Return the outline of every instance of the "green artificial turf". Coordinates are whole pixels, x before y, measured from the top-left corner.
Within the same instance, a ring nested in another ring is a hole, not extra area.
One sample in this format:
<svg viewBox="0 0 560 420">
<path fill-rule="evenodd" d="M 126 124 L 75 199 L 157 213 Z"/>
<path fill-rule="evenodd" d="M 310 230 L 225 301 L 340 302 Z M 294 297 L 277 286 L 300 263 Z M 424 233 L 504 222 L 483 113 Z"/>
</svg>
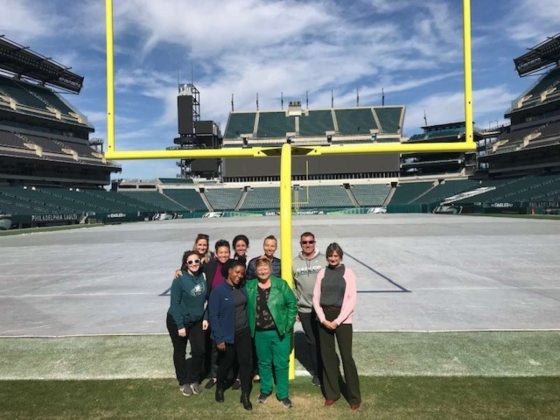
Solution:
<svg viewBox="0 0 560 420">
<path fill-rule="evenodd" d="M 175 381 L 171 379 L 148 379 L 81 381 L 0 381 L 0 418 L 12 419 L 41 418 L 143 418 L 231 419 L 253 417 L 261 419 L 289 418 L 296 419 L 344 418 L 385 419 L 455 419 L 501 419 L 556 419 L 560 413 L 560 377 L 511 378 L 445 377 L 361 377 L 363 405 L 357 412 L 351 411 L 345 400 L 341 399 L 332 407 L 325 407 L 319 389 L 310 384 L 309 379 L 300 378 L 292 383 L 290 391 L 295 407 L 289 410 L 283 407 L 272 397 L 264 406 L 255 402 L 258 389 L 253 390 L 252 399 L 255 407 L 251 413 L 245 412 L 239 403 L 239 391 L 226 390 L 226 403 L 220 404 L 213 401 L 213 391 L 204 391 L 202 395 L 187 397 L 181 395 Z"/>
<path fill-rule="evenodd" d="M 484 376 L 495 377 L 518 376 L 560 376 L 560 331 L 503 331 L 499 332 L 460 332 L 354 333 L 353 351 L 359 373 L 365 376 Z M 30 338 L 0 338 L 0 380 L 35 379 L 126 379 L 139 378 L 148 379 L 173 377 L 172 348 L 168 335 L 152 335 L 148 336 L 105 336 Z M 297 371 L 304 371 L 308 356 L 305 346 L 296 348 Z"/>
</svg>

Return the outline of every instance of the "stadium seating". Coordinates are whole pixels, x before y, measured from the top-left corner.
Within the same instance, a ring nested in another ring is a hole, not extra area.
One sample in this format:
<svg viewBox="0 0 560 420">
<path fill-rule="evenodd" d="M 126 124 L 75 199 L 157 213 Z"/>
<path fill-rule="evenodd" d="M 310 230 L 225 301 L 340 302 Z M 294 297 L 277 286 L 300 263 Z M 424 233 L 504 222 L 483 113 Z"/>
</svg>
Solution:
<svg viewBox="0 0 560 420">
<path fill-rule="evenodd" d="M 228 121 L 226 127 L 224 138 L 228 139 L 232 139 L 237 138 L 242 134 L 253 133 L 256 113 L 248 112 L 241 113 L 230 113 Z"/>
<path fill-rule="evenodd" d="M 316 111 L 310 111 L 308 115 L 301 115 L 299 119 L 299 135 L 303 137 L 308 136 L 325 136 L 326 131 L 335 131 L 331 110 L 318 110 Z"/>
<path fill-rule="evenodd" d="M 213 209 L 217 211 L 228 210 L 234 210 L 239 202 L 242 193 L 242 189 L 236 188 L 214 188 L 210 189 L 206 189 L 205 194 L 209 202 Z"/>
<path fill-rule="evenodd" d="M 24 146 L 23 141 L 20 137 L 17 137 L 14 133 L 2 131 L 0 131 L 0 146 L 20 149 L 29 150 L 28 148 Z"/>
<path fill-rule="evenodd" d="M 158 178 L 159 182 L 163 184 L 193 184 L 193 180 L 192 179 L 180 178 Z"/>
<path fill-rule="evenodd" d="M 374 110 L 377 115 L 379 121 L 381 126 L 380 129 L 383 133 L 399 133 L 401 129 L 400 125 L 403 108 L 401 107 L 375 107 Z"/>
<path fill-rule="evenodd" d="M 43 103 L 43 107 L 50 106 L 55 108 L 62 113 L 69 115 L 71 113 L 75 113 L 75 111 L 53 92 L 49 89 L 34 85 L 28 83 L 16 82 L 20 88 L 28 92 L 33 96 L 39 99 Z"/>
<path fill-rule="evenodd" d="M 294 206 L 302 208 L 343 208 L 354 207 L 354 206 L 345 189 L 342 185 L 335 185 L 333 186 L 308 186 L 310 187 L 301 186 L 296 196 L 294 193 Z"/>
<path fill-rule="evenodd" d="M 46 110 L 46 105 L 42 101 L 31 94 L 27 91 L 21 88 L 19 83 L 13 79 L 6 78 L 0 76 L 0 93 L 8 96 L 15 100 L 17 104 L 23 105 L 23 106 L 37 109 Z"/>
<path fill-rule="evenodd" d="M 198 191 L 192 188 L 186 189 L 180 189 L 166 188 L 162 190 L 163 194 L 171 199 L 184 208 L 181 210 L 187 209 L 193 211 L 201 211 L 205 212 L 209 210 L 202 199 Z"/>
<path fill-rule="evenodd" d="M 295 116 L 286 117 L 286 112 L 259 112 L 259 120 L 257 132 L 257 137 L 262 138 L 279 138 L 277 137 L 285 138 L 287 132 L 295 132 Z"/>
<path fill-rule="evenodd" d="M 120 190 L 119 194 L 129 197 L 147 204 L 149 208 L 156 212 L 174 211 L 179 212 L 188 210 L 187 208 L 181 205 L 156 191 L 126 191 Z"/>
<path fill-rule="evenodd" d="M 380 184 L 366 185 L 361 184 L 359 185 L 351 185 L 351 190 L 360 206 L 381 206 L 384 202 L 390 190 L 390 185 L 384 185 Z"/>
<path fill-rule="evenodd" d="M 338 127 L 338 133 L 345 135 L 350 135 L 354 134 L 366 135 L 370 135 L 370 129 L 376 129 L 378 128 L 373 115 L 371 108 L 359 108 L 353 109 L 339 109 L 335 110 Z"/>
<path fill-rule="evenodd" d="M 410 203 L 433 187 L 433 182 L 413 182 L 411 183 L 400 183 L 397 185 L 395 193 L 392 198 L 390 204 L 406 204 Z"/>
<path fill-rule="evenodd" d="M 444 199 L 475 188 L 480 184 L 476 181 L 470 180 L 450 180 L 442 183 L 416 199 L 413 200 L 409 203 L 439 203 Z"/>
<path fill-rule="evenodd" d="M 263 187 L 261 188 L 249 189 L 243 204 L 241 207 L 241 210 L 254 210 L 279 209 L 279 187 Z"/>
</svg>

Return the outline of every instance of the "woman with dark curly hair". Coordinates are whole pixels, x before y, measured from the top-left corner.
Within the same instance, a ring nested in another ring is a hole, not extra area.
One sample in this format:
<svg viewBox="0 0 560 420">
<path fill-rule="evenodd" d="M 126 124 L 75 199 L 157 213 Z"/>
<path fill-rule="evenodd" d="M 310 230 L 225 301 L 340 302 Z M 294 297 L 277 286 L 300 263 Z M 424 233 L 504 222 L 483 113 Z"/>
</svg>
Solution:
<svg viewBox="0 0 560 420">
<path fill-rule="evenodd" d="M 215 396 L 216 402 L 224 402 L 224 391 L 226 387 L 227 375 L 237 359 L 239 367 L 239 378 L 242 391 L 240 400 L 246 410 L 252 410 L 252 405 L 249 399 L 251 389 L 252 367 L 252 341 L 248 323 L 247 310 L 247 293 L 243 283 L 245 272 L 245 264 L 238 260 L 230 260 L 226 268 L 227 272 L 226 281 L 212 290 L 209 301 L 209 310 L 212 327 L 212 339 L 215 343 L 220 355 L 219 360 Z"/>
</svg>

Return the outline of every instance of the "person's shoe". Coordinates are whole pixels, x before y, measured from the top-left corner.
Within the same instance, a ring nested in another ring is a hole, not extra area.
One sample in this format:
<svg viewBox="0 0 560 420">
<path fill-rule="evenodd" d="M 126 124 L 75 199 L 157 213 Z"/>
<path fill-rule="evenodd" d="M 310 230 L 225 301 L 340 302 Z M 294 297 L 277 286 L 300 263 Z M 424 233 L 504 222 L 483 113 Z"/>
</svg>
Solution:
<svg viewBox="0 0 560 420">
<path fill-rule="evenodd" d="M 326 399 L 325 402 L 325 406 L 332 406 L 335 402 L 335 401 L 330 399 Z"/>
<path fill-rule="evenodd" d="M 193 395 L 193 392 L 189 385 L 190 384 L 185 384 L 180 387 L 180 389 L 181 393 L 185 396 L 189 396 Z"/>
<path fill-rule="evenodd" d="M 210 378 L 206 384 L 205 387 L 206 389 L 210 389 L 217 383 L 217 379 L 215 378 Z"/>
<path fill-rule="evenodd" d="M 235 380 L 232 386 L 233 391 L 234 390 L 237 390 L 241 388 L 241 383 L 239 378 Z"/>
<path fill-rule="evenodd" d="M 289 398 L 284 398 L 286 399 L 281 400 L 282 405 L 286 408 L 291 408 L 293 407 L 293 403 L 292 402 Z"/>
<path fill-rule="evenodd" d="M 247 393 L 242 392 L 241 396 L 240 401 L 242 404 L 244 409 L 249 411 L 253 408 L 249 398 L 249 394 Z"/>
<path fill-rule="evenodd" d="M 217 386 L 215 392 L 215 400 L 218 402 L 223 403 L 224 401 L 224 389 L 219 386 Z"/>
<path fill-rule="evenodd" d="M 316 386 L 320 386 L 321 384 L 320 380 L 318 376 L 313 376 L 312 380 L 312 384 Z"/>
<path fill-rule="evenodd" d="M 266 393 L 261 393 L 258 397 L 257 399 L 259 403 L 264 404 L 267 400 L 270 397 L 271 393 L 265 394 Z"/>
<path fill-rule="evenodd" d="M 350 405 L 350 407 L 352 410 L 356 410 L 359 409 L 361 404 L 359 403 L 354 403 Z"/>
<path fill-rule="evenodd" d="M 202 393 L 202 389 L 199 383 L 196 382 L 194 383 L 189 384 L 189 386 L 191 390 L 193 395 L 198 395 Z"/>
</svg>

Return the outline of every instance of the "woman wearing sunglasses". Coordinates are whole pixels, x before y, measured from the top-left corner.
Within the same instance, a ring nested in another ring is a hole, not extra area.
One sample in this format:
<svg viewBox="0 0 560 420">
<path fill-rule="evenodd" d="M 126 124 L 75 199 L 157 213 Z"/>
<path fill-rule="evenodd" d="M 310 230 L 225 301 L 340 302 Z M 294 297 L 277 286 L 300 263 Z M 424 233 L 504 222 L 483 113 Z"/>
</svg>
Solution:
<svg viewBox="0 0 560 420">
<path fill-rule="evenodd" d="M 172 281 L 170 305 L 167 315 L 167 327 L 173 346 L 173 360 L 177 379 L 180 386 L 180 390 L 185 396 L 198 395 L 201 391 L 199 383 L 199 378 L 204 364 L 205 342 L 205 331 L 208 327 L 207 314 L 205 308 L 208 296 L 208 290 L 207 283 L 200 269 L 201 261 L 199 254 L 192 250 L 184 253 L 181 268 L 181 274 Z M 186 350 L 187 342 L 190 342 L 192 358 L 191 368 L 187 372 L 186 363 Z"/>
</svg>

